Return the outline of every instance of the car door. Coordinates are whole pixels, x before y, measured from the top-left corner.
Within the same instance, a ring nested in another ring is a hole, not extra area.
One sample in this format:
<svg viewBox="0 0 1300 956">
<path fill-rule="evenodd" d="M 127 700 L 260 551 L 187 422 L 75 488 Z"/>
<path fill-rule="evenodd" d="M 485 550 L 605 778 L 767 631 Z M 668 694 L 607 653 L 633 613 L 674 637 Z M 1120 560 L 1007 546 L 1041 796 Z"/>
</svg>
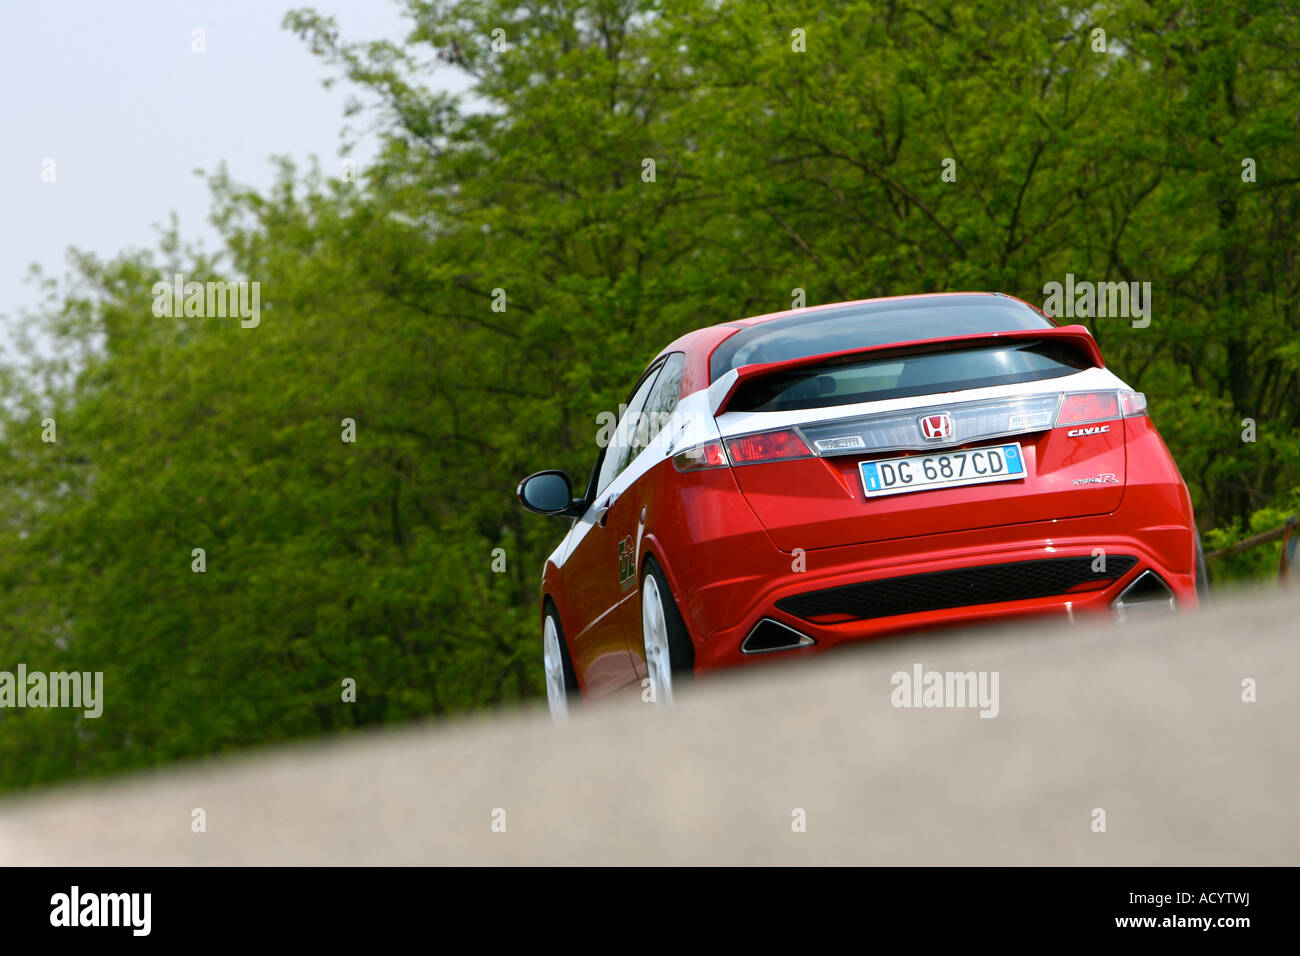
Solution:
<svg viewBox="0 0 1300 956">
<path fill-rule="evenodd" d="M 679 400 L 685 361 L 684 353 L 671 353 L 665 360 L 637 421 L 631 431 L 631 441 L 626 454 L 627 462 L 611 485 L 610 492 L 614 499 L 607 517 L 607 526 L 620 543 L 619 583 L 622 597 L 619 613 L 619 625 L 624 635 L 638 680 L 647 677 L 639 598 L 640 580 L 637 572 L 640 565 L 641 539 L 652 498 L 660 491 L 656 469 L 667 457 L 666 448 L 655 440 L 675 409 Z"/>
<path fill-rule="evenodd" d="M 592 503 L 572 528 L 573 544 L 565 563 L 566 595 L 576 631 L 570 638 L 571 659 L 587 696 L 598 699 L 636 680 L 637 674 L 628 646 L 619 610 L 630 595 L 625 583 L 628 541 L 622 523 L 611 525 L 610 518 L 623 514 L 623 508 L 617 506 L 624 486 L 616 480 L 629 462 L 636 427 L 662 364 L 655 364 L 640 380 L 613 430 L 597 470 Z"/>
</svg>

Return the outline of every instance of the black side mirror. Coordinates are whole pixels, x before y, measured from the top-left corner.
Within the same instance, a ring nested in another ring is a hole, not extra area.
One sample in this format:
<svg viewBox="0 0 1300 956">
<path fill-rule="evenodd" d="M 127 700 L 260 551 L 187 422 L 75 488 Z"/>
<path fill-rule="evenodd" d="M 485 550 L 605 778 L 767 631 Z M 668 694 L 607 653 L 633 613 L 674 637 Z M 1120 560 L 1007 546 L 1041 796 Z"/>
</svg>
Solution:
<svg viewBox="0 0 1300 956">
<path fill-rule="evenodd" d="M 533 474 L 525 478 L 517 487 L 517 495 L 522 505 L 529 510 L 537 513 L 549 515 L 564 515 L 573 513 L 573 506 L 578 503 L 573 501 L 571 484 L 567 474 L 561 471 L 549 470 Z"/>
</svg>

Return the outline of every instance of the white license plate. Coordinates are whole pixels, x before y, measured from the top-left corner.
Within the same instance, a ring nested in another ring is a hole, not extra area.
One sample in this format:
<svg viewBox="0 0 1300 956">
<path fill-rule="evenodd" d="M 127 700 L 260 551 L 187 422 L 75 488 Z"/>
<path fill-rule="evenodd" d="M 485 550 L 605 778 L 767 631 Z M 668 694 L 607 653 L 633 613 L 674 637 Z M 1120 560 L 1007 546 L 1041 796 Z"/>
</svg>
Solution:
<svg viewBox="0 0 1300 956">
<path fill-rule="evenodd" d="M 869 497 L 965 485 L 1012 480 L 1027 477 L 1027 472 L 1020 444 L 1013 443 L 997 446 L 861 462 L 860 469 L 865 495 Z"/>
</svg>

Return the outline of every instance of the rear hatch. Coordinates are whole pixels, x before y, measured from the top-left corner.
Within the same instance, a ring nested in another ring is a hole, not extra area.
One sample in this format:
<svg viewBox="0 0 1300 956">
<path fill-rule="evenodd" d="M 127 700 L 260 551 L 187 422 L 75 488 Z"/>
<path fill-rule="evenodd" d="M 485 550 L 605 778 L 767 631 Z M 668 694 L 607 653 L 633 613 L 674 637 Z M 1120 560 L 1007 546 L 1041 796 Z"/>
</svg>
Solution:
<svg viewBox="0 0 1300 956">
<path fill-rule="evenodd" d="M 1105 369 L 1087 331 L 1078 326 L 969 340 L 944 340 L 737 369 L 720 385 L 716 416 L 740 490 L 779 549 L 806 550 L 1026 522 L 1110 513 L 1121 503 L 1126 475 L 1123 415 L 1143 413 L 1146 402 Z"/>
</svg>

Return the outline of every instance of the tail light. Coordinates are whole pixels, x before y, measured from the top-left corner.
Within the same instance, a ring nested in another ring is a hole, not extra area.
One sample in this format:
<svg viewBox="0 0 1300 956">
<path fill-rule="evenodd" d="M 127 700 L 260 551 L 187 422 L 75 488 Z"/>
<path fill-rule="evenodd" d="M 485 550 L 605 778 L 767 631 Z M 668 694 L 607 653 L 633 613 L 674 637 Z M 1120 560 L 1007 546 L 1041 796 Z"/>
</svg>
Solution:
<svg viewBox="0 0 1300 956">
<path fill-rule="evenodd" d="M 1141 416 L 1147 414 L 1147 402 L 1145 394 L 1135 391 L 1118 391 L 1077 392 L 1065 394 L 1056 421 L 1056 427 L 1071 424 L 1082 424 Z"/>
<path fill-rule="evenodd" d="M 1056 422 L 1057 426 L 1112 420 L 1120 417 L 1120 405 L 1116 391 L 1102 391 L 1098 392 L 1087 392 L 1067 393 L 1059 411 Z"/>
<path fill-rule="evenodd" d="M 680 472 L 689 472 L 715 468 L 725 467 L 728 463 L 720 441 L 715 440 L 703 443 L 684 450 L 673 457 L 674 467 Z"/>
<path fill-rule="evenodd" d="M 802 438 L 792 429 L 747 435 L 727 440 L 727 450 L 733 464 L 737 465 L 812 457 L 812 452 Z"/>
</svg>

